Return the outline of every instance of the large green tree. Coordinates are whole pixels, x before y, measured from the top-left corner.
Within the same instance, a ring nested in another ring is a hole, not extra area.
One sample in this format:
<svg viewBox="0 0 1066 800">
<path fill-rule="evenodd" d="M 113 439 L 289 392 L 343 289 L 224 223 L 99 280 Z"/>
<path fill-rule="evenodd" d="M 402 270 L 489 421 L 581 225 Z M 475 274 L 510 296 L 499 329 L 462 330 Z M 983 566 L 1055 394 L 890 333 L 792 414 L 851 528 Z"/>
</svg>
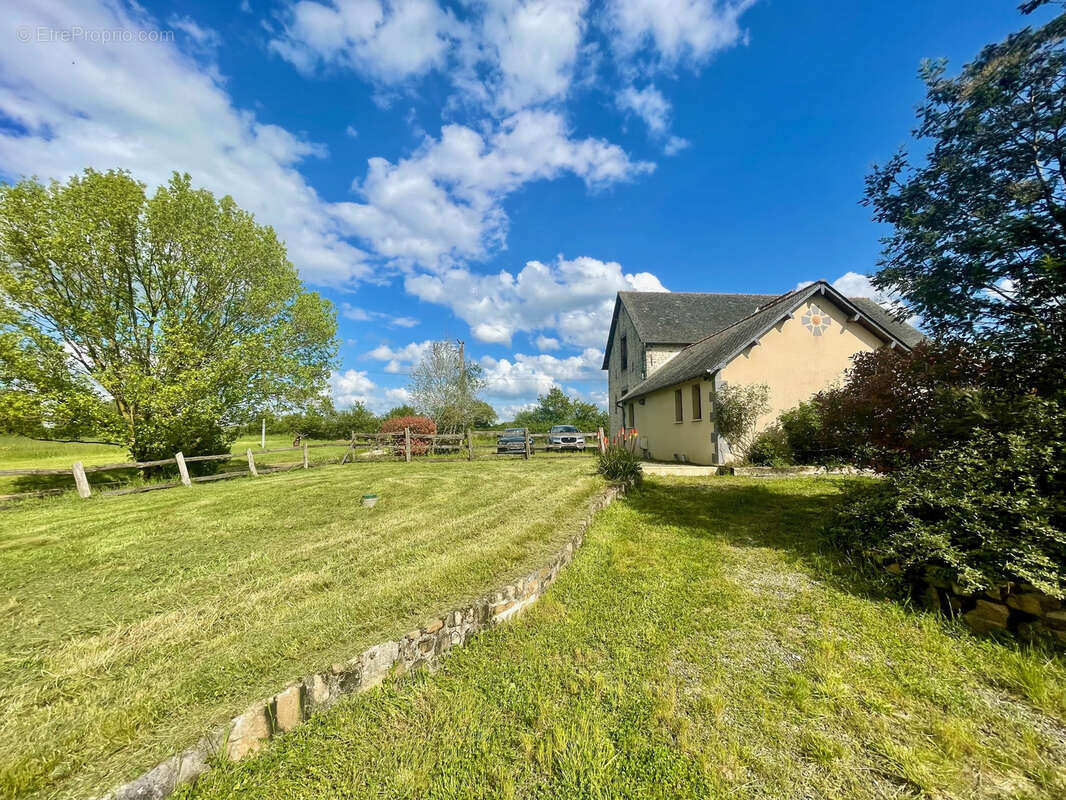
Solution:
<svg viewBox="0 0 1066 800">
<path fill-rule="evenodd" d="M 573 398 L 565 394 L 559 386 L 551 388 L 545 395 L 539 395 L 536 407 L 517 413 L 514 421 L 516 425 L 527 428 L 535 432 L 546 432 L 554 425 L 567 424 L 576 426 L 583 432 L 592 432 L 601 427 L 606 430 L 608 426 L 608 415 L 593 404 Z"/>
<path fill-rule="evenodd" d="M 259 225 L 228 196 L 218 199 L 209 192 L 192 188 L 189 176 L 176 174 L 149 198 L 146 187 L 124 171 L 86 171 L 64 183 L 42 184 L 32 178 L 0 187 L 0 424 L 7 431 L 45 438 L 97 438 L 125 446 L 136 460 L 167 457 L 180 448 L 190 455 L 229 447 L 228 428 L 264 410 L 303 405 L 322 391 L 336 352 L 334 311 L 327 301 L 305 289 L 272 228 Z"/>
<path fill-rule="evenodd" d="M 987 47 L 954 78 L 946 76 L 944 61 L 927 62 L 920 71 L 929 92 L 914 135 L 931 147 L 917 163 L 902 151 L 867 178 L 867 202 L 873 207 L 875 220 L 892 225 L 875 283 L 881 289 L 899 293 L 935 335 L 976 343 L 1005 367 L 1008 382 L 1023 388 L 1049 388 L 1060 384 L 1066 372 L 1066 46 L 1066 15 L 1061 15 L 1039 29 L 1025 29 Z"/>
</svg>

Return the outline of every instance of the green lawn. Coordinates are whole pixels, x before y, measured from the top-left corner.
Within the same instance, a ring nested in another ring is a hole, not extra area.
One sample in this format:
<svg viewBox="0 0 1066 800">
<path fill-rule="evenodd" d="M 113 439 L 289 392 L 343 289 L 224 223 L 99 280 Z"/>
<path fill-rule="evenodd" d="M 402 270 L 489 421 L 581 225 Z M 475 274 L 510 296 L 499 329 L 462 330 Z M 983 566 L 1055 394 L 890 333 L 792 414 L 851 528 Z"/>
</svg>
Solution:
<svg viewBox="0 0 1066 800">
<path fill-rule="evenodd" d="M 819 530 L 839 495 L 836 480 L 806 478 L 785 480 L 657 478 L 599 516 L 577 558 L 540 602 L 514 623 L 488 633 L 449 655 L 441 672 L 347 699 L 250 760 L 214 770 L 183 796 L 199 798 L 735 798 L 1061 798 L 1066 796 L 1066 663 L 1060 655 L 972 636 L 958 626 L 886 598 L 883 588 L 853 571 L 819 541 Z"/>
<path fill-rule="evenodd" d="M 0 469 L 69 469 L 76 460 L 87 466 L 119 463 L 129 460 L 127 451 L 118 446 L 39 441 L 17 436 L 0 435 Z M 260 435 L 238 437 L 230 449 L 237 458 L 220 466 L 221 472 L 247 470 L 246 451 L 252 448 L 258 467 L 278 467 L 302 464 L 302 453 L 296 449 L 285 452 L 260 454 Z M 0 476 L 0 495 L 56 489 L 74 490 L 73 478 L 69 475 L 53 476 Z M 140 470 L 130 469 L 96 473 L 90 472 L 87 476 L 94 491 L 107 491 L 146 483 Z M 315 446 L 308 452 L 312 466 L 339 462 L 349 448 L 343 443 L 330 446 Z M 494 435 L 476 435 L 475 446 L 478 457 L 493 456 L 496 440 Z M 291 448 L 293 436 L 286 434 L 269 434 L 265 440 L 266 450 Z M 591 458 L 597 451 L 591 445 L 582 455 L 574 452 L 549 453 L 540 448 L 535 454 L 538 459 L 571 458 L 578 454 Z M 467 456 L 464 444 L 457 452 L 435 453 L 433 457 L 466 460 Z M 366 448 L 360 448 L 356 457 L 361 460 L 388 460 L 389 455 L 367 455 Z M 177 478 L 172 474 L 155 477 L 152 482 L 172 482 Z M 308 444 L 319 445 L 325 444 L 308 439 Z"/>
<path fill-rule="evenodd" d="M 0 435 L 0 469 L 69 469 L 75 461 L 81 461 L 86 466 L 120 463 L 129 460 L 128 452 L 119 446 L 39 441 L 18 436 Z M 57 488 L 74 489 L 72 475 L 57 476 L 0 476 L 0 494 L 27 492 Z M 131 469 L 87 474 L 93 490 L 104 491 L 144 483 L 140 470 Z M 285 453 L 273 453 L 257 456 L 256 463 L 260 466 L 274 466 L 302 462 L 302 455 L 298 450 Z M 346 449 L 345 444 L 329 447 L 316 447 L 309 452 L 312 463 L 338 462 Z M 242 457 L 248 448 L 258 453 L 261 441 L 259 436 L 246 436 L 235 440 L 230 451 Z M 274 434 L 266 437 L 266 450 L 291 447 L 292 437 L 285 434 Z M 223 470 L 241 470 L 247 468 L 246 460 L 239 458 L 223 466 Z M 159 478 L 171 482 L 174 476 Z"/>
<path fill-rule="evenodd" d="M 0 609 L 5 630 L 0 649 L 0 797 L 85 797 L 136 775 L 288 681 L 354 655 L 368 645 L 395 636 L 540 564 L 584 515 L 587 501 L 604 485 L 583 460 L 521 461 L 418 464 L 387 463 L 335 466 L 143 494 L 82 500 L 71 496 L 27 502 L 0 510 Z M 372 511 L 358 505 L 361 494 L 376 491 L 382 499 Z"/>
</svg>

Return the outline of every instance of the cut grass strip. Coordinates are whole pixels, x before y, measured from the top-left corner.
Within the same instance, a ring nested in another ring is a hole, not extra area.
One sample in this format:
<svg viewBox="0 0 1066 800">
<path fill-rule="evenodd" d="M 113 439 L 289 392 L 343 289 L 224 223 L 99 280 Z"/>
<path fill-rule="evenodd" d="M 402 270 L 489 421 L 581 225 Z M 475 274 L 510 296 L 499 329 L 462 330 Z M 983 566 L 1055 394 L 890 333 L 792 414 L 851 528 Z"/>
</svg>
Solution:
<svg viewBox="0 0 1066 800">
<path fill-rule="evenodd" d="M 413 464 L 392 463 L 331 467 L 125 497 L 36 501 L 0 513 L 0 607 L 6 632 L 0 650 L 0 797 L 87 796 L 133 777 L 290 680 L 355 655 L 366 646 L 397 635 L 536 566 L 569 533 L 603 483 L 582 460 Z M 370 490 L 381 496 L 373 510 L 361 508 L 358 498 Z"/>
<path fill-rule="evenodd" d="M 181 797 L 203 800 L 274 798 L 888 798 L 1060 798 L 1066 795 L 1066 665 L 1060 655 L 1011 643 L 977 639 L 951 623 L 886 599 L 881 587 L 856 574 L 819 540 L 819 530 L 839 495 L 836 480 L 655 479 L 599 515 L 575 561 L 539 603 L 511 625 L 484 634 L 463 650 L 450 654 L 443 671 L 352 698 L 272 744 L 256 758 L 214 770 Z"/>
</svg>

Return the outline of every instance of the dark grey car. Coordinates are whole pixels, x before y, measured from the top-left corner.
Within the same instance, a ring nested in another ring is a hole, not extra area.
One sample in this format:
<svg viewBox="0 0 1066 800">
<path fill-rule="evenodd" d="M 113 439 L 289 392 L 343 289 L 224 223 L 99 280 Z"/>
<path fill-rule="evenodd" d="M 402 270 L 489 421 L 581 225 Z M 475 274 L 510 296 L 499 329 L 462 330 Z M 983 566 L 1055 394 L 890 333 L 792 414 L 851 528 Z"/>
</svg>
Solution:
<svg viewBox="0 0 1066 800">
<path fill-rule="evenodd" d="M 524 454 L 526 451 L 527 440 L 529 445 L 529 451 L 532 455 L 534 451 L 532 438 L 527 429 L 520 428 L 505 429 L 498 437 L 497 442 L 497 454 L 514 453 L 519 453 Z"/>
</svg>

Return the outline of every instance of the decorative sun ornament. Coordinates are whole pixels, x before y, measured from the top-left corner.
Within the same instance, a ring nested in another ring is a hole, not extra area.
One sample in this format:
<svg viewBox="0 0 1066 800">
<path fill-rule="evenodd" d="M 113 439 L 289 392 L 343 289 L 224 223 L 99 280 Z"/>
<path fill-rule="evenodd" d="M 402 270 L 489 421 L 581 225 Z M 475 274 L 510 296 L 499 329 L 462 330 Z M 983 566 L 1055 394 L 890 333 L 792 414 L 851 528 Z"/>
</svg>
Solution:
<svg viewBox="0 0 1066 800">
<path fill-rule="evenodd" d="M 831 318 L 826 314 L 816 305 L 812 304 L 802 316 L 801 319 L 802 324 L 810 330 L 814 336 L 821 336 L 824 331 L 830 327 L 831 323 Z"/>
</svg>

